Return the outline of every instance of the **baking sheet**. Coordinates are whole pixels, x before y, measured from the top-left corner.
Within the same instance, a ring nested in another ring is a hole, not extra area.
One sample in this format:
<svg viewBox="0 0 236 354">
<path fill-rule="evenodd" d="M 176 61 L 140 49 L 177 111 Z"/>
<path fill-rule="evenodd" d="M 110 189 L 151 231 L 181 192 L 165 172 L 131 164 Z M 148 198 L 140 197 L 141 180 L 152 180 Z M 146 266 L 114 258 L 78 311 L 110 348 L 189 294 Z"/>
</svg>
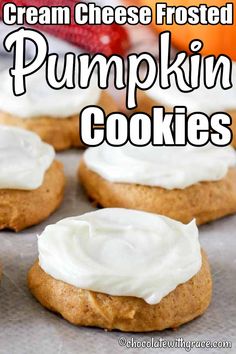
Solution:
<svg viewBox="0 0 236 354">
<path fill-rule="evenodd" d="M 129 349 L 119 346 L 118 339 L 122 337 L 148 340 L 152 337 L 156 339 L 160 338 L 171 340 L 182 337 L 185 341 L 194 340 L 226 340 L 236 344 L 236 309 L 235 305 L 236 295 L 236 284 L 235 280 L 236 268 L 236 237 L 235 233 L 236 227 L 236 216 L 228 217 L 200 228 L 200 242 L 208 254 L 212 269 L 214 281 L 214 288 L 213 301 L 205 315 L 180 328 L 176 331 L 168 330 L 161 333 L 137 334 L 123 334 L 117 331 L 107 332 L 100 329 L 75 327 L 56 315 L 44 309 L 30 294 L 26 285 L 26 277 L 27 271 L 37 257 L 36 235 L 41 233 L 47 224 L 54 223 L 62 218 L 83 213 L 93 209 L 76 178 L 76 172 L 82 152 L 77 150 L 72 150 L 58 154 L 57 158 L 64 163 L 67 182 L 64 202 L 59 210 L 43 223 L 18 234 L 10 232 L 1 232 L 0 260 L 4 267 L 4 274 L 0 289 L 0 354 L 11 353 L 23 354 L 28 353 L 34 354 L 75 353 L 103 354 L 130 353 L 184 353 L 184 349 Z M 213 353 L 236 353 L 235 347 L 231 349 L 211 349 L 206 352 Z M 204 353 L 204 349 L 193 349 L 190 353 Z"/>
</svg>

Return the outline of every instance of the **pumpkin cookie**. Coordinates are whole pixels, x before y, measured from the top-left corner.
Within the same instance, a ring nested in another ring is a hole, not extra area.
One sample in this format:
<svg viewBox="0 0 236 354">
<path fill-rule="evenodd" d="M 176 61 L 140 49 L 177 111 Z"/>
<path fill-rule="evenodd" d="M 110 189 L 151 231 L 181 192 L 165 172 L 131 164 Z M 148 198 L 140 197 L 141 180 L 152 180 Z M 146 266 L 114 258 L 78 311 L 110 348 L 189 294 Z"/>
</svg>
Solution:
<svg viewBox="0 0 236 354">
<path fill-rule="evenodd" d="M 48 309 L 59 314 L 73 324 L 81 326 L 95 326 L 111 330 L 116 329 L 123 331 L 142 332 L 163 330 L 167 328 L 176 328 L 203 314 L 206 310 L 210 302 L 212 293 L 212 283 L 210 269 L 206 255 L 201 251 L 198 239 L 198 232 L 195 222 L 185 225 L 167 218 L 152 214 L 124 209 L 104 209 L 77 217 L 65 219 L 56 224 L 47 227 L 38 240 L 39 258 L 28 272 L 28 285 L 31 292 L 42 305 Z M 60 237 L 60 244 L 56 241 Z"/>
<path fill-rule="evenodd" d="M 8 72 L 1 73 L 0 78 L 0 124 L 16 126 L 32 131 L 38 134 L 44 142 L 50 144 L 57 150 L 63 150 L 75 147 L 82 147 L 79 131 L 79 115 L 83 108 L 90 105 L 96 105 L 103 108 L 106 114 L 117 111 L 117 107 L 112 97 L 105 91 L 101 91 L 96 85 L 95 79 L 91 82 L 91 86 L 87 89 L 65 89 L 55 90 L 50 88 L 46 83 L 43 71 L 42 70 L 38 73 L 28 77 L 27 82 L 27 92 L 22 96 L 17 97 L 13 95 L 11 84 L 11 79 Z"/>
<path fill-rule="evenodd" d="M 138 105 L 135 109 L 128 112 L 129 115 L 140 112 L 148 113 L 150 116 L 152 112 L 152 108 L 155 106 L 164 106 L 166 111 L 167 112 L 171 112 L 173 111 L 173 107 L 172 107 L 166 103 L 163 103 L 161 99 L 158 101 L 147 95 L 148 94 L 142 91 L 138 91 Z M 233 145 L 235 149 L 236 147 L 236 110 L 229 109 L 225 112 L 230 115 L 232 119 L 232 123 L 231 128 L 233 134 L 232 147 Z M 200 108 L 199 106 L 199 110 L 200 112 Z"/>
<path fill-rule="evenodd" d="M 167 112 L 172 112 L 175 106 L 186 106 L 189 115 L 194 112 L 202 112 L 210 116 L 214 113 L 219 112 L 227 112 L 232 118 L 232 124 L 231 128 L 233 133 L 233 140 L 232 145 L 236 148 L 236 64 L 233 64 L 232 79 L 233 86 L 231 89 L 225 90 L 217 83 L 216 87 L 209 89 L 204 88 L 204 84 L 201 79 L 201 86 L 197 89 L 188 93 L 182 93 L 177 87 L 172 77 L 171 86 L 169 89 L 161 89 L 157 82 L 149 91 L 139 91 L 137 100 L 138 104 L 137 108 L 127 112 L 130 114 L 140 112 L 151 114 L 153 106 L 164 106 Z M 185 64 L 185 71 L 187 66 Z"/>
<path fill-rule="evenodd" d="M 58 161 L 54 161 L 55 153 L 52 147 L 42 142 L 39 137 L 35 134 L 22 129 L 13 127 L 1 126 L 0 129 L 0 217 L 0 229 L 11 229 L 15 231 L 19 231 L 33 225 L 37 224 L 45 219 L 59 206 L 63 199 L 65 180 L 62 164 Z"/>
<path fill-rule="evenodd" d="M 104 145 L 97 148 L 90 148 L 85 153 L 78 172 L 79 178 L 89 197 L 103 207 L 122 207 L 146 211 L 167 216 L 188 224 L 195 217 L 198 224 L 203 224 L 236 212 L 236 180 L 235 153 L 232 147 L 218 148 L 210 145 L 204 148 L 182 147 L 157 147 L 149 146 L 140 148 L 128 146 L 116 148 Z"/>
</svg>

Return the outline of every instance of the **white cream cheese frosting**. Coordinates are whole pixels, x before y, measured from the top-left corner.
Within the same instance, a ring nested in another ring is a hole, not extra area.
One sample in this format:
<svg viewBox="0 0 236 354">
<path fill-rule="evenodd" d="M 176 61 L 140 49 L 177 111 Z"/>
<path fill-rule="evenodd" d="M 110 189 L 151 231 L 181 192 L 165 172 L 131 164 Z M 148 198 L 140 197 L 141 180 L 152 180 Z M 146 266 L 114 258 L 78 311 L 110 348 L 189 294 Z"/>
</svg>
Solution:
<svg viewBox="0 0 236 354">
<path fill-rule="evenodd" d="M 228 169 L 236 164 L 236 154 L 233 148 L 229 146 L 220 148 L 209 144 L 204 147 L 193 147 L 189 145 L 185 147 L 166 146 L 160 147 L 155 147 L 151 145 L 144 147 L 135 147 L 128 144 L 122 147 L 113 147 L 103 144 L 102 146 L 87 149 L 84 155 L 84 160 L 87 167 L 91 170 L 110 182 L 117 183 L 126 183 L 160 187 L 167 189 L 183 189 L 199 182 L 208 181 L 216 181 L 221 179 L 226 176 Z"/>
<path fill-rule="evenodd" d="M 12 189 L 33 190 L 38 188 L 42 185 L 45 173 L 52 163 L 54 159 L 55 155 L 54 149 L 50 145 L 43 143 L 39 137 L 35 134 L 26 130 L 20 129 L 21 128 L 10 127 L 2 125 L 0 128 L 0 189 Z"/>
<path fill-rule="evenodd" d="M 31 75 L 26 78 L 26 93 L 21 96 L 16 96 L 13 94 L 12 83 L 12 79 L 7 70 L 0 73 L 0 111 L 2 111 L 21 118 L 27 119 L 32 118 L 36 118 L 41 116 L 45 116 L 49 118 L 64 118 L 79 114 L 84 107 L 97 104 L 99 100 L 101 92 L 97 85 L 95 75 L 91 80 L 89 88 L 85 89 L 81 89 L 77 86 L 73 89 L 62 88 L 57 90 L 53 89 L 46 83 L 45 70 L 41 69 L 39 71 Z"/>
<path fill-rule="evenodd" d="M 144 212 L 125 209 L 103 209 L 80 216 L 65 219 L 53 225 L 47 226 L 43 233 L 38 238 L 39 260 L 40 267 L 48 274 L 54 278 L 63 281 L 76 287 L 116 296 L 132 296 L 144 299 L 149 304 L 156 304 L 179 285 L 186 282 L 199 272 L 202 264 L 201 251 L 198 236 L 198 231 L 195 221 L 186 225 L 168 218 Z"/>
<path fill-rule="evenodd" d="M 203 84 L 203 80 L 201 78 L 201 84 L 199 88 L 193 91 L 188 93 L 184 93 L 180 91 L 177 87 L 173 76 L 171 78 L 171 87 L 168 89 L 162 89 L 158 83 L 158 82 L 149 90 L 145 92 L 150 98 L 162 105 L 171 109 L 176 106 L 186 106 L 189 114 L 196 112 L 202 112 L 209 115 L 221 111 L 228 112 L 236 110 L 236 63 L 233 63 L 233 67 L 232 82 L 233 86 L 231 89 L 225 90 L 220 87 L 219 82 L 215 87 L 211 89 L 207 89 Z M 186 67 L 186 73 L 187 71 L 187 66 Z"/>
</svg>

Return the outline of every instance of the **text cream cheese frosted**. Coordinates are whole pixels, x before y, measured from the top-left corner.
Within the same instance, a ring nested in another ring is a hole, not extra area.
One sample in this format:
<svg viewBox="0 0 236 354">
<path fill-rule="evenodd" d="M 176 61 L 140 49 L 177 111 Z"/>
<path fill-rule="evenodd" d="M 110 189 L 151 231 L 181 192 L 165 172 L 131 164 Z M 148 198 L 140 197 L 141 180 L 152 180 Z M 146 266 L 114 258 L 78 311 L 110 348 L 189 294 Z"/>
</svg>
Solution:
<svg viewBox="0 0 236 354">
<path fill-rule="evenodd" d="M 104 209 L 76 217 L 68 218 L 47 227 L 38 239 L 39 261 L 41 268 L 47 273 L 56 279 L 66 282 L 79 288 L 91 290 L 116 296 L 133 296 L 143 298 L 148 304 L 156 304 L 179 285 L 189 280 L 200 270 L 202 262 L 200 246 L 198 238 L 198 230 L 194 220 L 188 226 L 165 217 L 143 212 L 124 209 Z"/>
<path fill-rule="evenodd" d="M 0 189 L 16 189 L 31 190 L 39 188 L 42 185 L 45 173 L 52 163 L 54 159 L 55 155 L 54 149 L 50 145 L 43 143 L 37 135 L 31 132 L 19 128 L 4 126 L 0 126 Z"/>
<path fill-rule="evenodd" d="M 210 144 L 204 147 L 194 147 L 189 145 L 182 147 L 166 146 L 168 147 L 155 147 L 151 145 L 144 147 L 137 147 L 127 144 L 122 147 L 113 147 L 103 144 L 101 146 L 87 149 L 84 155 L 84 160 L 87 167 L 109 181 L 115 183 L 127 183 L 161 187 L 167 189 L 183 189 L 199 182 L 208 181 L 216 181 L 222 179 L 227 173 L 229 168 L 236 164 L 236 155 L 233 147 L 216 147 Z"/>
</svg>

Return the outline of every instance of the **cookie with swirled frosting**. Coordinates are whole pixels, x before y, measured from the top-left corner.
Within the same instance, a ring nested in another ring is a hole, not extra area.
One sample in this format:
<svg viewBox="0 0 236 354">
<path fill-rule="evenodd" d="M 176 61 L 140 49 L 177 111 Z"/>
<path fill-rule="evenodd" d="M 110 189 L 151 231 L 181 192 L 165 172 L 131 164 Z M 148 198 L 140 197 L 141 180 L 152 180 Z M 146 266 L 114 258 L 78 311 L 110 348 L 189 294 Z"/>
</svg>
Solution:
<svg viewBox="0 0 236 354">
<path fill-rule="evenodd" d="M 8 71 L 5 71 L 0 74 L 0 124 L 10 125 L 24 128 L 38 134 L 44 142 L 51 144 L 57 150 L 63 150 L 75 147 L 82 147 L 83 145 L 80 140 L 79 127 L 79 115 L 83 108 L 90 105 L 96 105 L 104 109 L 107 114 L 117 110 L 115 102 L 106 91 L 101 91 L 97 86 L 95 76 L 88 89 L 69 89 L 65 88 L 56 90 L 47 85 L 44 72 L 41 68 L 38 73 L 32 75 L 27 78 L 27 92 L 21 96 L 14 96 L 12 89 L 12 85 L 11 78 Z"/>
<path fill-rule="evenodd" d="M 5 126 L 0 126 L 0 229 L 11 229 L 15 231 L 19 231 L 36 224 L 47 218 L 60 204 L 63 199 L 65 180 L 63 168 L 60 162 L 54 160 L 55 154 L 53 147 L 43 142 L 36 134 L 20 128 Z"/>
<path fill-rule="evenodd" d="M 236 212 L 236 154 L 232 147 L 221 148 L 210 145 L 203 147 L 158 147 L 148 146 L 139 148 L 128 145 L 121 147 L 113 147 L 103 144 L 102 146 L 88 149 L 85 153 L 78 172 L 80 180 L 90 198 L 103 207 L 121 207 L 146 211 L 167 216 L 185 223 L 189 222 L 195 217 L 199 225 Z"/>
<path fill-rule="evenodd" d="M 39 258 L 31 268 L 28 275 L 28 285 L 30 290 L 40 303 L 50 310 L 60 314 L 71 323 L 83 326 L 95 326 L 108 329 L 118 329 L 124 331 L 143 332 L 177 327 L 197 317 L 205 312 L 211 300 L 212 286 L 211 275 L 207 258 L 201 249 L 198 238 L 198 231 L 195 221 L 185 225 L 165 217 L 138 211 L 123 209 L 105 209 L 85 214 L 81 216 L 68 218 L 47 227 L 38 239 Z"/>
</svg>

